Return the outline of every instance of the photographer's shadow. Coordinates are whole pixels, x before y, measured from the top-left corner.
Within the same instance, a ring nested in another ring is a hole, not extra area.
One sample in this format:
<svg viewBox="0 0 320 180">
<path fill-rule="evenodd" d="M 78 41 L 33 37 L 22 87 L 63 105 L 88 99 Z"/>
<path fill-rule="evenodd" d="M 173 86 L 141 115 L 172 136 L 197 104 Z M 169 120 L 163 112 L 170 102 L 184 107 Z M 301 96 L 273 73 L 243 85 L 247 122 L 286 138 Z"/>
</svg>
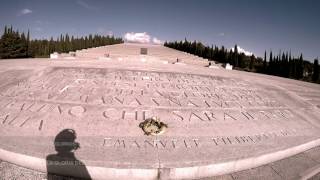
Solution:
<svg viewBox="0 0 320 180">
<path fill-rule="evenodd" d="M 54 142 L 55 150 L 58 152 L 55 154 L 51 154 L 46 157 L 47 165 L 48 178 L 53 174 L 75 177 L 80 177 L 84 179 L 91 179 L 90 175 L 89 174 L 85 165 L 75 157 L 74 151 L 80 148 L 80 144 L 77 142 L 75 142 L 76 136 L 76 132 L 72 129 L 63 129 L 55 138 Z"/>
</svg>

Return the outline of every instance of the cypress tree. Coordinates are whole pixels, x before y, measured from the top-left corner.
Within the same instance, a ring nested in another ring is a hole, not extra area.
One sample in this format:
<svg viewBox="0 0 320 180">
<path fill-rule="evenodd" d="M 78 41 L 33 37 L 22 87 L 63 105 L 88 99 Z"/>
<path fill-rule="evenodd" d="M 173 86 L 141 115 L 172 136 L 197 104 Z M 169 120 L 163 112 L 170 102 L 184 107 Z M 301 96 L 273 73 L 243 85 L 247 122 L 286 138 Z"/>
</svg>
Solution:
<svg viewBox="0 0 320 180">
<path fill-rule="evenodd" d="M 8 29 L 7 26 L 5 26 L 4 35 L 8 33 Z"/>
<path fill-rule="evenodd" d="M 234 50 L 234 56 L 233 61 L 234 61 L 233 65 L 236 67 L 240 66 L 239 65 L 238 58 L 238 49 L 237 45 L 235 45 Z"/>
<path fill-rule="evenodd" d="M 318 59 L 316 59 L 314 60 L 313 69 L 312 80 L 313 82 L 317 82 L 319 79 L 319 66 Z"/>
<path fill-rule="evenodd" d="M 266 56 L 266 50 L 264 54 L 263 68 L 263 72 L 266 73 L 267 67 L 267 60 L 266 62 L 267 56 L 266 58 L 267 54 Z"/>
<path fill-rule="evenodd" d="M 13 30 L 12 25 L 9 29 L 6 25 L 3 34 L 0 39 L 0 58 L 20 58 L 40 56 L 49 56 L 50 53 L 57 52 L 67 52 L 90 47 L 95 47 L 103 45 L 108 45 L 117 43 L 121 43 L 123 42 L 121 38 L 117 38 L 106 36 L 108 37 L 97 35 L 91 36 L 90 40 L 86 37 L 77 38 L 71 37 L 67 34 L 65 36 L 61 33 L 60 38 L 55 39 L 54 41 L 52 37 L 50 40 L 43 39 L 45 40 L 30 40 L 30 33 L 28 29 L 27 37 L 24 33 L 21 33 Z"/>
<path fill-rule="evenodd" d="M 30 43 L 30 32 L 28 29 L 27 36 L 27 42 L 26 53 L 26 57 L 30 57 L 31 53 L 29 51 L 31 50 L 29 49 Z"/>
<path fill-rule="evenodd" d="M 273 74 L 273 56 L 272 51 L 270 51 L 269 60 L 269 65 L 268 72 L 269 74 Z"/>
<path fill-rule="evenodd" d="M 22 58 L 26 57 L 26 46 L 24 40 L 25 42 L 25 36 L 23 37 L 24 39 L 22 39 L 18 31 L 16 32 L 12 30 L 12 26 L 9 30 L 1 36 L 0 47 L 0 58 L 4 59 L 17 58 Z"/>
<path fill-rule="evenodd" d="M 254 55 L 251 55 L 250 60 L 249 69 L 252 70 L 254 66 L 254 59 L 255 59 Z"/>
<path fill-rule="evenodd" d="M 298 75 L 297 73 L 297 78 L 299 79 L 303 78 L 304 69 L 303 62 L 303 57 L 302 52 L 299 58 L 297 67 L 297 71 Z"/>
</svg>

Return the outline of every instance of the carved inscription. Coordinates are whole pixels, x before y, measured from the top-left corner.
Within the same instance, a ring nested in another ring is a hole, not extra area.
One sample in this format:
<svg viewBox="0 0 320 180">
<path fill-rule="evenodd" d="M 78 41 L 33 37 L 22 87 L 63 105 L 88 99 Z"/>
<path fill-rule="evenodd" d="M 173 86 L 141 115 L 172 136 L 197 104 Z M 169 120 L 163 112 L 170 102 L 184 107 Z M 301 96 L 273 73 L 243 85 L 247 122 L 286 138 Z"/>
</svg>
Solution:
<svg viewBox="0 0 320 180">
<path fill-rule="evenodd" d="M 276 97 L 268 91 L 253 86 L 248 82 L 225 78 L 212 76 L 205 76 L 188 74 L 149 72 L 139 71 L 119 70 L 97 69 L 58 68 L 56 68 L 50 73 L 32 81 L 22 81 L 13 86 L 2 93 L 4 96 L 11 97 L 44 100 L 48 101 L 71 102 L 100 105 L 119 106 L 162 107 L 207 108 L 239 108 L 262 107 L 285 107 L 285 104 L 278 102 Z"/>
<path fill-rule="evenodd" d="M 13 125 L 18 125 L 20 128 L 31 123 L 33 124 L 37 124 L 39 131 L 43 128 L 47 116 L 49 117 L 79 119 L 90 119 L 90 122 L 107 120 L 112 121 L 120 121 L 124 120 L 129 121 L 142 121 L 155 116 L 164 119 L 170 120 L 169 123 L 205 123 L 240 122 L 259 121 L 262 123 L 277 121 L 289 122 L 297 118 L 290 109 L 235 109 L 222 109 L 224 110 L 206 109 L 200 110 L 196 108 L 188 109 L 174 109 L 127 108 L 123 107 L 117 108 L 104 108 L 103 106 L 96 108 L 88 108 L 87 105 L 73 105 L 57 104 L 48 102 L 30 101 L 26 100 L 22 101 L 15 100 L 11 98 L 3 98 L 0 102 L 2 102 L 2 108 L 0 111 L 0 121 L 2 124 Z"/>
<path fill-rule="evenodd" d="M 103 139 L 102 146 L 106 148 L 121 148 L 126 149 L 135 148 L 139 149 L 146 148 L 165 149 L 186 148 L 197 148 L 206 147 L 225 146 L 248 145 L 252 145 L 261 143 L 265 141 L 271 140 L 275 138 L 284 138 L 290 136 L 296 136 L 296 130 L 283 130 L 281 131 L 258 134 L 253 135 L 237 136 L 208 137 L 202 138 L 204 137 L 192 138 L 184 138 L 176 139 L 178 138 L 162 139 L 152 139 L 154 140 L 148 139 L 130 139 L 114 137 L 107 137 Z"/>
<path fill-rule="evenodd" d="M 177 122 L 184 122 L 186 123 L 191 122 L 195 122 L 199 123 L 204 122 L 217 122 L 250 121 L 262 121 L 269 122 L 273 120 L 279 120 L 289 121 L 296 116 L 288 109 L 284 109 L 254 110 L 205 110 L 204 111 L 198 110 L 164 110 L 158 109 L 148 110 L 126 109 L 121 109 L 109 108 L 104 110 L 102 114 L 105 119 L 112 120 L 137 120 L 142 121 L 146 119 L 146 117 L 159 117 L 162 119 L 168 119 L 173 120 Z"/>
<path fill-rule="evenodd" d="M 176 126 L 183 126 L 187 124 L 204 127 L 209 123 L 225 124 L 232 123 L 238 123 L 240 127 L 249 122 L 251 127 L 257 127 L 263 124 L 266 129 L 270 129 L 272 123 L 279 124 L 289 122 L 287 129 L 298 127 L 300 122 L 292 122 L 298 118 L 294 112 L 283 103 L 278 101 L 277 93 L 254 85 L 249 82 L 223 77 L 176 73 L 152 72 L 127 70 L 68 68 L 56 68 L 41 76 L 33 77 L 28 80 L 21 80 L 1 92 L 0 107 L 0 124 L 8 126 L 23 128 L 33 127 L 40 131 L 44 130 L 53 119 L 61 120 L 60 124 L 80 122 L 86 121 L 94 126 L 95 122 L 99 124 L 118 121 L 129 121 L 133 123 L 142 121 L 148 118 L 156 116 Z M 217 143 L 243 141 L 242 138 L 221 138 Z M 163 142 L 159 142 L 154 146 L 164 146 Z M 123 144 L 120 140 L 117 144 Z M 252 141 L 250 138 L 245 141 Z"/>
</svg>

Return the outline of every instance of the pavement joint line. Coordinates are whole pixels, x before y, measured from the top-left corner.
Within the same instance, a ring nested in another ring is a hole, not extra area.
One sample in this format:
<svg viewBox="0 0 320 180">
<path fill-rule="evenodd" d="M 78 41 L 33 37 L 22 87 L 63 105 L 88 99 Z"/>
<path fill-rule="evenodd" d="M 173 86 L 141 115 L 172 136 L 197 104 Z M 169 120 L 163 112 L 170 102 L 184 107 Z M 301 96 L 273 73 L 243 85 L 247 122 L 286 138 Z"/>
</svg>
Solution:
<svg viewBox="0 0 320 180">
<path fill-rule="evenodd" d="M 280 173 L 273 168 L 272 164 L 269 165 L 269 166 L 272 170 L 272 172 L 273 170 L 275 174 L 276 173 L 279 177 L 283 179 L 285 177 L 282 177 Z"/>
<path fill-rule="evenodd" d="M 315 162 L 316 163 L 320 163 L 318 161 L 309 156 L 306 152 L 306 151 L 302 153 L 305 157 L 311 161 Z"/>
<path fill-rule="evenodd" d="M 320 173 L 320 164 L 319 164 L 316 166 L 312 167 L 308 169 L 302 173 L 299 174 L 301 179 L 299 180 L 307 180 L 311 178 L 319 173 Z"/>
<path fill-rule="evenodd" d="M 320 165 L 320 159 L 315 159 L 308 154 L 310 153 L 304 152 L 306 155 L 308 157 L 317 163 L 319 163 Z M 320 151 L 320 148 L 319 149 Z M 320 152 L 319 153 L 320 155 Z"/>
</svg>

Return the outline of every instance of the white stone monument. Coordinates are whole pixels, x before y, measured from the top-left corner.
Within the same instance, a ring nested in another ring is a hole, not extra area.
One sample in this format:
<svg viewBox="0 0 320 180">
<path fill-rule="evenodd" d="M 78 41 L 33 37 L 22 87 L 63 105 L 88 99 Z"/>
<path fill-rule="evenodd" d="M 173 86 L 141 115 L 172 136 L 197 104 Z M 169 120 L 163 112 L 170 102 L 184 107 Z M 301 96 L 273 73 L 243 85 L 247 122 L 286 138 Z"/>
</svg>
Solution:
<svg viewBox="0 0 320 180">
<path fill-rule="evenodd" d="M 50 59 L 58 59 L 59 55 L 57 52 L 53 52 L 55 53 L 50 54 Z"/>
<path fill-rule="evenodd" d="M 232 70 L 233 68 L 233 66 L 228 63 L 227 63 L 225 67 L 226 70 Z"/>
</svg>

